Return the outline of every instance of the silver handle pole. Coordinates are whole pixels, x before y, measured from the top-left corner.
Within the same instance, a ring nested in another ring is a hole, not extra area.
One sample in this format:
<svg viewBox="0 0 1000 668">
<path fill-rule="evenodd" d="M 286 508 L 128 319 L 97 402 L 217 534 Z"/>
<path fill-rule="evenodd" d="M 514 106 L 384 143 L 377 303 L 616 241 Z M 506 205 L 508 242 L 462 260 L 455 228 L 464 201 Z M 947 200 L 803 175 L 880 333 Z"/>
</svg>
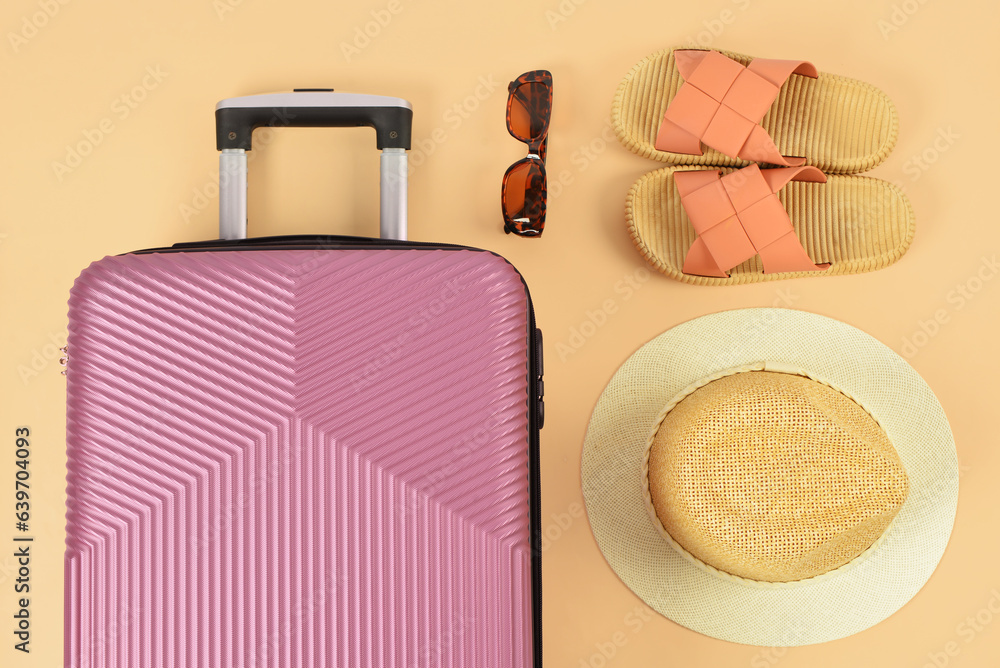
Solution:
<svg viewBox="0 0 1000 668">
<path fill-rule="evenodd" d="M 380 236 L 384 239 L 407 240 L 407 212 L 408 158 L 405 148 L 387 148 L 382 151 L 380 165 Z M 220 155 L 220 175 L 219 230 L 220 238 L 230 240 L 247 238 L 247 157 L 244 149 L 223 149 Z"/>
<path fill-rule="evenodd" d="M 247 157 L 244 149 L 223 149 L 220 154 L 219 227 L 220 239 L 247 239 Z"/>
<path fill-rule="evenodd" d="M 380 163 L 380 236 L 384 239 L 407 240 L 407 209 L 408 163 L 406 150 L 402 148 L 386 148 L 382 151 Z"/>
</svg>

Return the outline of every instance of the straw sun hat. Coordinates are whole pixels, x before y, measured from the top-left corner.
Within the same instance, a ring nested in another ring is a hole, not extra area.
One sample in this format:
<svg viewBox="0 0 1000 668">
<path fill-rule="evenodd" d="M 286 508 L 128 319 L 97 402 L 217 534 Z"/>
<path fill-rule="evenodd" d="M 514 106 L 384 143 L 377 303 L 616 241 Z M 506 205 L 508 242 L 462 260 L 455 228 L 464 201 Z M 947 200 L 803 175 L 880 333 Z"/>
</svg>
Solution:
<svg viewBox="0 0 1000 668">
<path fill-rule="evenodd" d="M 940 404 L 916 371 L 890 349 L 859 330 L 826 317 L 785 309 L 745 309 L 714 314 L 683 323 L 645 344 L 622 365 L 598 400 L 586 435 L 582 464 L 583 489 L 593 533 L 607 561 L 624 583 L 654 609 L 683 626 L 715 638 L 763 646 L 804 645 L 838 639 L 871 627 L 905 605 L 928 579 L 944 553 L 954 521 L 958 495 L 958 465 L 951 431 Z"/>
</svg>

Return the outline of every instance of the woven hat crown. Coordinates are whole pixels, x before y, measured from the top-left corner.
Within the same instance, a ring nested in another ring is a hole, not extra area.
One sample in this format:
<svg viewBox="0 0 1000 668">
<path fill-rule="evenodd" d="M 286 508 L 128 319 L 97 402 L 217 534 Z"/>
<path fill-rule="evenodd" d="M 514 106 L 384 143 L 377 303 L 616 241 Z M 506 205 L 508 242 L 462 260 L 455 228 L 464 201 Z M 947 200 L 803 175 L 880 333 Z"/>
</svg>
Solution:
<svg viewBox="0 0 1000 668">
<path fill-rule="evenodd" d="M 692 390 L 669 409 L 651 439 L 648 454 L 649 502 L 663 531 L 694 558 L 718 570 L 747 579 L 769 582 L 786 582 L 806 579 L 834 570 L 858 557 L 883 535 L 907 497 L 908 478 L 896 450 L 876 419 L 850 397 L 823 383 L 800 375 L 767 371 L 743 371 L 714 380 Z"/>
</svg>

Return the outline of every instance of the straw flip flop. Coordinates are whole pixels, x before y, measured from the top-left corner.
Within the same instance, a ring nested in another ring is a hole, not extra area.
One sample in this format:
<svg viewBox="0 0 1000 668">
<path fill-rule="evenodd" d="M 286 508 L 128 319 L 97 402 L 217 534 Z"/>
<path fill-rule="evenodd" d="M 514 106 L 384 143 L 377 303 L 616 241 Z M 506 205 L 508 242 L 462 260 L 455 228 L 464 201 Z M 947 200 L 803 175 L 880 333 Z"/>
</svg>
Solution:
<svg viewBox="0 0 1000 668">
<path fill-rule="evenodd" d="M 646 259 L 664 274 L 683 282 L 702 285 L 733 285 L 806 276 L 842 275 L 873 271 L 894 264 L 905 252 L 912 241 L 916 221 L 909 201 L 897 186 L 875 178 L 846 175 L 826 175 L 812 166 L 760 170 L 756 164 L 739 170 L 729 168 L 704 170 L 690 167 L 667 167 L 645 174 L 631 188 L 626 201 L 626 220 L 633 242 Z"/>
<path fill-rule="evenodd" d="M 753 161 L 788 166 L 813 165 L 828 173 L 855 173 L 865 171 L 882 162 L 896 143 L 899 122 L 894 105 L 882 91 L 867 83 L 818 71 L 806 61 L 760 59 L 724 51 L 679 48 L 661 51 L 644 59 L 633 68 L 619 86 L 612 107 L 612 123 L 621 142 L 638 155 L 674 164 L 693 165 L 745 166 Z"/>
</svg>

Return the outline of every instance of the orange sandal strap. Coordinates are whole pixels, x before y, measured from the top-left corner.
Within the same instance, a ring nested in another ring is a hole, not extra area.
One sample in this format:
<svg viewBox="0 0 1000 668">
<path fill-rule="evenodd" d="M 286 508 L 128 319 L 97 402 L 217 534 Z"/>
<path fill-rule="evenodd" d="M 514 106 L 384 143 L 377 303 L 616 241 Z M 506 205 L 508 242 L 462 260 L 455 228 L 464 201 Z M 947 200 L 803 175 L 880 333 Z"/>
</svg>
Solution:
<svg viewBox="0 0 1000 668">
<path fill-rule="evenodd" d="M 681 197 L 681 202 L 698 236 L 687 253 L 682 270 L 684 274 L 727 278 L 727 271 L 756 255 L 760 255 L 765 274 L 802 271 L 819 271 L 828 268 L 829 264 L 817 265 L 811 260 L 795 234 L 792 222 L 777 196 L 778 191 L 791 181 L 827 182 L 825 175 L 815 167 L 805 166 L 762 170 L 755 164 L 720 177 L 720 170 L 701 170 L 679 171 L 674 174 L 674 181 Z"/>
<path fill-rule="evenodd" d="M 655 145 L 658 150 L 702 156 L 702 143 L 731 157 L 786 166 L 804 165 L 805 158 L 782 156 L 769 135 L 759 124 L 776 98 L 782 85 L 794 73 L 814 78 L 818 76 L 816 68 L 806 61 L 755 59 L 747 67 L 715 51 L 691 50 L 674 51 L 674 61 L 684 81 L 669 104 L 658 132 Z"/>
</svg>

